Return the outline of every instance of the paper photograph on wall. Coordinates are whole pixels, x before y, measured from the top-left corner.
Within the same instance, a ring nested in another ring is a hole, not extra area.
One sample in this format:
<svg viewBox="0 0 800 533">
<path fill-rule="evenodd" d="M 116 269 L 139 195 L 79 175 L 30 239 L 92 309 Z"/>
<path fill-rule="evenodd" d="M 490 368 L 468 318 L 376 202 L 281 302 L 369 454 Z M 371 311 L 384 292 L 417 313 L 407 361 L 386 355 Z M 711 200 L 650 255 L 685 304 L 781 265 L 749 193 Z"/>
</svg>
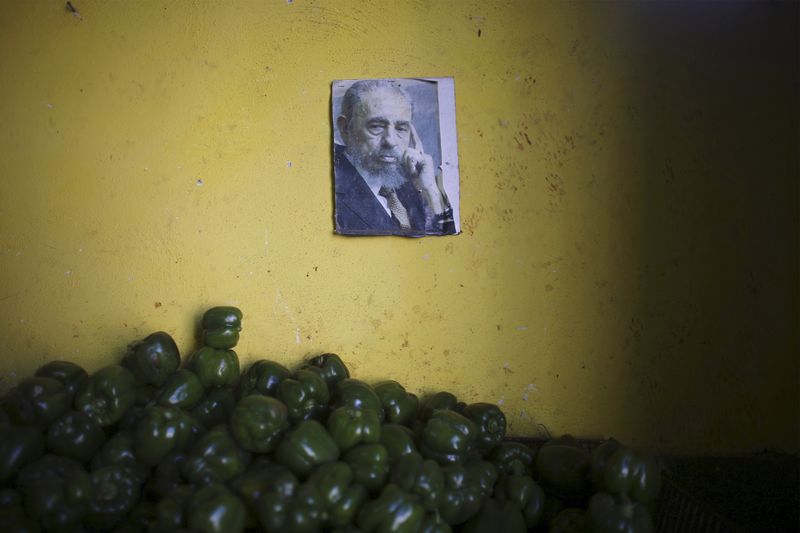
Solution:
<svg viewBox="0 0 800 533">
<path fill-rule="evenodd" d="M 456 131 L 454 83 L 452 78 L 340 80 L 332 82 L 333 153 L 335 189 L 334 208 L 335 232 L 344 235 L 396 235 L 414 237 L 437 235 L 451 235 L 460 233 L 459 210 L 459 178 Z"/>
</svg>

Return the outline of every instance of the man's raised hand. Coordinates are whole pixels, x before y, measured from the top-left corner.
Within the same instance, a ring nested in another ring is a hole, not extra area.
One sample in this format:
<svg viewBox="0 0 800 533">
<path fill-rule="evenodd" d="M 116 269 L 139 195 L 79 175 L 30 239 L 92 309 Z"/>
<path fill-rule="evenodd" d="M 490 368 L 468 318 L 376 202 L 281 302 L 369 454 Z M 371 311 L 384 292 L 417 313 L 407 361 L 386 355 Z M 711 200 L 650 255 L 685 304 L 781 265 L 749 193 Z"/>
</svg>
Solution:
<svg viewBox="0 0 800 533">
<path fill-rule="evenodd" d="M 436 180 L 436 173 L 432 157 L 425 152 L 422 142 L 413 124 L 410 127 L 410 138 L 408 147 L 403 156 L 403 166 L 409 178 L 420 193 L 433 213 L 442 213 L 445 209 L 441 192 Z"/>
</svg>

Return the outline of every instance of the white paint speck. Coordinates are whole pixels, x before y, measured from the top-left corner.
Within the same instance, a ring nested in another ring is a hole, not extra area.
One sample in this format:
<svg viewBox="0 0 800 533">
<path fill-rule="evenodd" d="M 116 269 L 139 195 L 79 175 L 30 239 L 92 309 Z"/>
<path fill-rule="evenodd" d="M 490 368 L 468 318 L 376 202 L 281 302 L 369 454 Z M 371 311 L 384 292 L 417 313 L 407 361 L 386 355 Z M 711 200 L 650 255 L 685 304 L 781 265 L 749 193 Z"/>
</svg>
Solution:
<svg viewBox="0 0 800 533">
<path fill-rule="evenodd" d="M 275 303 L 284 313 L 291 322 L 295 324 L 295 318 L 288 305 L 284 300 L 279 288 L 276 288 L 276 296 Z"/>
<path fill-rule="evenodd" d="M 525 392 L 522 396 L 522 400 L 525 401 L 529 400 L 528 399 L 528 392 Z"/>
<path fill-rule="evenodd" d="M 54 107 L 54 105 L 50 103 L 46 102 L 45 105 L 48 109 L 53 109 Z"/>
<path fill-rule="evenodd" d="M 291 168 L 292 167 L 292 163 L 291 161 L 287 161 L 286 164 L 287 168 Z"/>
<path fill-rule="evenodd" d="M 196 183 L 196 186 L 200 187 L 204 185 L 204 181 L 202 179 L 198 178 L 195 183 Z"/>
<path fill-rule="evenodd" d="M 528 330 L 528 326 L 524 326 L 524 325 L 522 326 L 517 326 L 516 330 L 517 329 L 519 331 L 524 331 Z"/>
<path fill-rule="evenodd" d="M 68 270 L 64 272 L 64 275 L 68 276 L 72 274 L 72 271 L 70 270 Z"/>
<path fill-rule="evenodd" d="M 430 254 L 427 254 L 427 253 L 422 256 L 423 261 L 424 260 L 428 260 L 430 256 Z"/>
<path fill-rule="evenodd" d="M 504 362 L 503 367 L 503 369 L 509 369 L 510 367 L 510 366 L 509 362 Z"/>
<path fill-rule="evenodd" d="M 128 276 L 127 280 L 128 282 L 132 282 L 134 280 L 134 276 L 130 275 L 132 276 Z"/>
<path fill-rule="evenodd" d="M 295 341 L 297 345 L 301 344 L 301 336 L 300 329 L 298 328 L 296 328 L 295 335 Z"/>
<path fill-rule="evenodd" d="M 496 402 L 498 406 L 502 405 L 506 402 L 505 401 L 504 397 L 502 397 Z"/>
<path fill-rule="evenodd" d="M 82 252 L 84 251 L 83 247 L 80 247 L 78 250 L 78 252 Z"/>
<path fill-rule="evenodd" d="M 536 392 L 538 392 L 538 388 L 535 384 L 531 383 L 529 383 L 526 388 L 526 390 Z"/>
</svg>

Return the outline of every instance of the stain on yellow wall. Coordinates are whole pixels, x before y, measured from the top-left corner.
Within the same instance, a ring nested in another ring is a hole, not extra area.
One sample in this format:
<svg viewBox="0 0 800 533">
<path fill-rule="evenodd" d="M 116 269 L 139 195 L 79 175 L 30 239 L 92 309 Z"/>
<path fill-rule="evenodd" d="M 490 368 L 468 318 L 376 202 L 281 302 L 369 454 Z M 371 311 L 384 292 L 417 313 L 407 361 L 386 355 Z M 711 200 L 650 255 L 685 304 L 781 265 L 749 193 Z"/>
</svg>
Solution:
<svg viewBox="0 0 800 533">
<path fill-rule="evenodd" d="M 681 4 L 667 3 L 261 1 L 257 2 L 73 2 L 79 17 L 54 1 L 6 3 L 0 11 L 0 372 L 5 389 L 50 359 L 77 360 L 91 370 L 119 359 L 128 343 L 158 329 L 170 332 L 188 356 L 201 312 L 211 305 L 237 304 L 246 314 L 238 353 L 244 363 L 266 357 L 292 366 L 309 355 L 332 350 L 343 356 L 357 377 L 370 381 L 393 377 L 418 394 L 447 388 L 465 400 L 502 403 L 513 434 L 613 435 L 633 445 L 667 451 L 726 453 L 766 448 L 800 449 L 798 371 L 798 7 L 790 3 Z M 463 235 L 419 240 L 335 237 L 332 218 L 330 82 L 336 78 L 454 76 L 458 115 Z"/>
</svg>

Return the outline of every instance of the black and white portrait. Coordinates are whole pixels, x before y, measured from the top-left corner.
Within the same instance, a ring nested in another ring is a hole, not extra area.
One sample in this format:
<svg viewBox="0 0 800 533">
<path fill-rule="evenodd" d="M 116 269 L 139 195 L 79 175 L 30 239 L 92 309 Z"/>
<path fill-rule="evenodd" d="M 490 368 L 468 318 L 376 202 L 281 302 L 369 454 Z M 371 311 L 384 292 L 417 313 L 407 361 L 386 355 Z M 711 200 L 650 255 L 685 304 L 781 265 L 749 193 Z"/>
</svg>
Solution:
<svg viewBox="0 0 800 533">
<path fill-rule="evenodd" d="M 458 209 L 459 193 L 453 80 L 449 78 L 420 79 L 380 79 L 335 81 L 332 85 L 332 108 L 334 144 L 335 204 L 335 229 L 337 233 L 347 235 L 398 235 L 416 237 L 431 235 L 450 235 L 459 233 Z"/>
</svg>

